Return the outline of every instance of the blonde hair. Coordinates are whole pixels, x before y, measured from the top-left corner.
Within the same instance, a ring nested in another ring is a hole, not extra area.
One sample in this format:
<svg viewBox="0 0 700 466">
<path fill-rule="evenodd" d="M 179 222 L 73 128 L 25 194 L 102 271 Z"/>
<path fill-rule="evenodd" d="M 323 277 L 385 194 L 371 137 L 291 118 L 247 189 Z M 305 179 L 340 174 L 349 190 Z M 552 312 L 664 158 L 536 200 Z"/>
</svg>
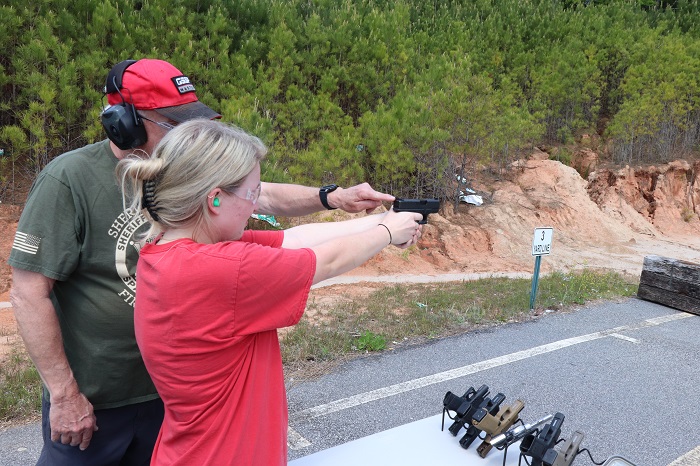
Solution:
<svg viewBox="0 0 700 466">
<path fill-rule="evenodd" d="M 125 210 L 128 198 L 132 198 L 129 207 L 133 212 L 144 211 L 151 224 L 150 230 L 146 233 L 145 238 L 151 238 L 163 231 L 173 228 L 194 227 L 195 234 L 203 229 L 206 234 L 211 234 L 211 224 L 207 206 L 207 194 L 217 186 L 226 191 L 234 190 L 267 153 L 267 149 L 259 139 L 236 127 L 205 119 L 195 119 L 180 124 L 172 130 L 157 144 L 150 158 L 128 157 L 118 163 L 116 171 L 121 183 Z"/>
</svg>

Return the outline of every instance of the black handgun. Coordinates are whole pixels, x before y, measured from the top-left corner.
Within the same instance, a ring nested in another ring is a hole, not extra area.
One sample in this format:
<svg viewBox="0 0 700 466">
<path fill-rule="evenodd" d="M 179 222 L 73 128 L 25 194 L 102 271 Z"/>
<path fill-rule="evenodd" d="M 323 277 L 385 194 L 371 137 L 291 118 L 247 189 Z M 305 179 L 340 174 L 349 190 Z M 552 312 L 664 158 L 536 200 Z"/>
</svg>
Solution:
<svg viewBox="0 0 700 466">
<path fill-rule="evenodd" d="M 443 401 L 443 424 L 445 411 L 453 411 L 456 413 L 453 424 L 448 429 L 453 436 L 457 435 L 460 429 L 468 423 L 471 424 L 471 419 L 474 413 L 481 405 L 489 393 L 488 386 L 482 385 L 477 391 L 471 386 L 462 397 L 458 397 L 451 392 L 447 392 Z"/>
<path fill-rule="evenodd" d="M 474 425 L 474 419 L 478 416 L 485 412 L 491 415 L 495 415 L 498 411 L 501 403 L 505 400 L 505 394 L 499 393 L 492 398 L 485 398 L 479 407 L 472 415 L 472 419 L 466 422 L 471 424 L 465 428 L 467 428 L 466 432 L 459 442 L 463 449 L 467 449 L 480 434 L 482 430 Z"/>
<path fill-rule="evenodd" d="M 559 438 L 561 431 L 561 427 L 564 420 L 564 415 L 559 412 L 555 414 L 551 423 L 546 425 L 538 435 L 531 433 L 525 436 L 522 440 L 520 446 L 521 455 L 532 457 L 531 466 L 542 466 L 544 457 L 547 451 L 555 446 Z"/>
<path fill-rule="evenodd" d="M 408 199 L 396 198 L 393 204 L 393 210 L 397 212 L 405 211 L 419 213 L 423 215 L 423 219 L 417 223 L 426 225 L 429 213 L 437 213 L 440 208 L 440 203 L 439 199 Z"/>
</svg>

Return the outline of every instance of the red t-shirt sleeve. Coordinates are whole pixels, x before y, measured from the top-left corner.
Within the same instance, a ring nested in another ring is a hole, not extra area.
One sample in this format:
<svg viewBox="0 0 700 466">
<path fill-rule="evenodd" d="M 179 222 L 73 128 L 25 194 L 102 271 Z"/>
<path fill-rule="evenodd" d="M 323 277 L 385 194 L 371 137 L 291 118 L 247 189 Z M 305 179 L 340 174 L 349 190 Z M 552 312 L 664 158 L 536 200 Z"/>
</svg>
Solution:
<svg viewBox="0 0 700 466">
<path fill-rule="evenodd" d="M 256 243 L 261 245 L 268 246 L 275 248 L 281 248 L 284 237 L 284 231 L 273 231 L 245 230 L 240 241 L 251 243 Z"/>
<path fill-rule="evenodd" d="M 234 323 L 235 334 L 244 335 L 294 325 L 299 321 L 304 311 L 315 272 L 316 262 L 315 254 L 309 249 L 286 249 L 280 248 L 284 237 L 281 231 L 246 231 L 240 242 L 244 242 L 240 265 L 238 271 Z"/>
</svg>

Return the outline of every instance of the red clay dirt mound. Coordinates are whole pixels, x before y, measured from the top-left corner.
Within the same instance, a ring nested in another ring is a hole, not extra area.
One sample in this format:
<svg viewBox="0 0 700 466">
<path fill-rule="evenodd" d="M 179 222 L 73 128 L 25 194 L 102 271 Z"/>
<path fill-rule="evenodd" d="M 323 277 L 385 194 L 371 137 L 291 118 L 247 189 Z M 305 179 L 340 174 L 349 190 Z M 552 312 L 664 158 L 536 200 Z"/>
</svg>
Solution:
<svg viewBox="0 0 700 466">
<path fill-rule="evenodd" d="M 611 169 L 597 169 L 585 181 L 575 169 L 546 158 L 541 152 L 513 164 L 509 179 L 473 186 L 485 199 L 482 206 L 461 204 L 456 213 L 451 205 L 445 205 L 441 214 L 432 214 L 419 245 L 408 250 L 389 248 L 361 267 L 328 283 L 356 282 L 365 277 L 389 276 L 391 280 L 449 274 L 457 280 L 461 275 L 510 273 L 519 275 L 532 273 L 534 262 L 531 252 L 533 229 L 539 227 L 554 228 L 552 251 L 542 262 L 542 271 L 579 269 L 584 267 L 610 269 L 633 275 L 640 274 L 644 256 L 652 253 L 700 263 L 700 183 L 696 175 L 700 169 L 700 162 L 678 161 L 656 167 Z M 21 207 L 0 203 L 0 302 L 7 301 L 11 272 L 6 263 Z M 312 221 L 347 218 L 347 214 L 335 211 L 321 213 L 301 220 Z"/>
<path fill-rule="evenodd" d="M 634 169 L 627 167 L 617 170 L 598 170 L 589 177 L 588 193 L 593 200 L 598 203 L 602 211 L 640 233 L 645 234 L 659 233 L 668 236 L 692 236 L 700 233 L 698 215 L 700 208 L 700 181 L 697 177 L 700 161 L 691 164 L 685 161 L 675 161 L 665 165 Z M 655 229 L 650 230 L 650 223 Z"/>
<path fill-rule="evenodd" d="M 332 283 L 355 282 L 367 276 L 410 274 L 425 275 L 456 274 L 449 276 L 459 279 L 459 274 L 490 274 L 504 272 L 525 274 L 532 273 L 534 262 L 531 252 L 534 227 L 550 227 L 554 228 L 552 253 L 542 260 L 542 271 L 588 268 L 610 269 L 635 276 L 640 274 L 645 255 L 656 254 L 700 263 L 700 183 L 695 175 L 700 168 L 700 162 L 693 164 L 679 161 L 658 167 L 636 168 L 626 167 L 617 171 L 602 169 L 592 173 L 586 182 L 575 169 L 556 161 L 535 157 L 514 162 L 510 180 L 474 187 L 486 199 L 482 206 L 460 205 L 456 215 L 450 205 L 444 207 L 442 215 L 432 215 L 417 248 L 406 251 L 389 248 L 359 269 L 336 279 Z"/>
</svg>

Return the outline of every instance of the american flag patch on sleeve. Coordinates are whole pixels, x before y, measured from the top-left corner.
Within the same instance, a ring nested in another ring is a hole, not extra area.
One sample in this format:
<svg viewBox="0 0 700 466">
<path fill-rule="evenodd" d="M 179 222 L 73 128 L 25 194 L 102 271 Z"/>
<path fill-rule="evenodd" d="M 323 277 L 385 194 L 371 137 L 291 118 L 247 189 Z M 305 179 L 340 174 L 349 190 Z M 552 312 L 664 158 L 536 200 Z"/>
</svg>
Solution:
<svg viewBox="0 0 700 466">
<path fill-rule="evenodd" d="M 26 253 L 33 254 L 37 254 L 41 240 L 41 237 L 24 233 L 17 231 L 13 243 L 12 248 Z"/>
</svg>

